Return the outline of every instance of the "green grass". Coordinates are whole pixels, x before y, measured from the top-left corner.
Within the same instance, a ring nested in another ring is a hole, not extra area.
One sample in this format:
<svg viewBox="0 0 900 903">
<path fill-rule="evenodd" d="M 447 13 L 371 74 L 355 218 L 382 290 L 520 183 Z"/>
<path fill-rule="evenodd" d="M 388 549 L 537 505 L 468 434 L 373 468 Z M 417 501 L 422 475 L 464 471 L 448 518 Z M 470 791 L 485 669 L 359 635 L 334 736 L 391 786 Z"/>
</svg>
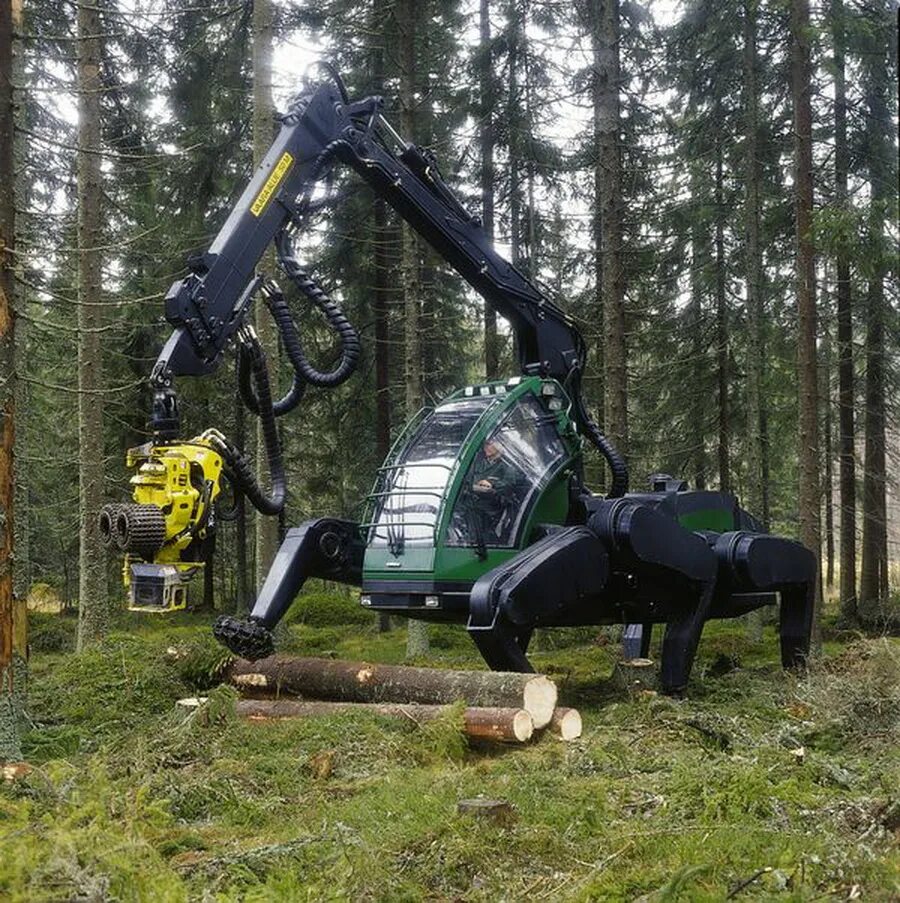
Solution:
<svg viewBox="0 0 900 903">
<path fill-rule="evenodd" d="M 0 788 L 0 900 L 290 900 L 720 900 L 755 875 L 735 899 L 842 900 L 859 892 L 864 900 L 892 900 L 900 893 L 900 756 L 900 642 L 835 636 L 826 643 L 827 657 L 804 676 L 784 674 L 777 665 L 777 646 L 771 628 L 760 646 L 748 645 L 739 625 L 715 624 L 707 631 L 688 699 L 623 699 L 608 682 L 617 648 L 592 631 L 574 630 L 538 636 L 534 663 L 557 679 L 564 702 L 581 707 L 586 734 L 568 745 L 546 736 L 523 748 L 466 749 L 453 718 L 417 731 L 412 725 L 370 716 L 340 716 L 295 722 L 249 725 L 233 718 L 232 690 L 213 689 L 209 717 L 200 719 L 175 710 L 174 700 L 212 686 L 221 655 L 209 639 L 206 618 L 182 614 L 164 619 L 123 616 L 119 630 L 99 650 L 74 655 L 71 624 L 48 614 L 34 617 L 30 704 L 34 725 L 24 740 L 34 770 L 25 780 Z M 404 631 L 377 634 L 370 625 L 340 623 L 343 601 L 304 601 L 284 640 L 289 651 L 393 662 L 403 659 Z M 516 820 L 503 828 L 457 815 L 457 800 L 481 794 L 513 802 Z M 463 629 L 434 628 L 433 665 L 479 667 Z M 326 777 L 317 765 L 325 756 L 332 764 Z"/>
</svg>

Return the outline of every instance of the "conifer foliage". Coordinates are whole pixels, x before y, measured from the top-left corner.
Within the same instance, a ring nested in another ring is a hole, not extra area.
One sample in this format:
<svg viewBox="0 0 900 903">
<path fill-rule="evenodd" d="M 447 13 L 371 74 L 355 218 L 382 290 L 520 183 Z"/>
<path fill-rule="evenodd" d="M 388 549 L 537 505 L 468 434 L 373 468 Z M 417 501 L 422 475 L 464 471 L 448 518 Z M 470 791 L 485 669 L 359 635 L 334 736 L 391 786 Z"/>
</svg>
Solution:
<svg viewBox="0 0 900 903">
<path fill-rule="evenodd" d="M 13 366 L 17 380 L 15 509 L 1 486 L 6 525 L 16 523 L 18 592 L 46 583 L 67 607 L 80 606 L 80 642 L 87 646 L 105 635 L 121 595 L 117 562 L 104 560 L 93 525 L 99 505 L 126 495 L 123 449 L 147 440 L 148 372 L 167 333 L 161 319 L 163 294 L 191 254 L 208 247 L 260 155 L 270 113 L 263 106 L 269 37 L 273 104 L 282 109 L 315 60 L 333 60 L 354 94 L 380 93 L 396 129 L 433 151 L 447 181 L 481 219 L 498 248 L 575 317 L 590 347 L 585 389 L 592 409 L 628 457 L 636 490 L 651 472 L 671 471 L 698 487 L 731 490 L 772 529 L 832 551 L 838 574 L 824 601 L 847 623 L 878 627 L 895 618 L 900 568 L 900 459 L 897 249 L 897 59 L 895 6 L 885 0 L 832 0 L 828 3 L 688 0 L 667 14 L 653 3 L 588 0 L 553 5 L 530 0 L 228 2 L 11 2 L 2 7 L 20 13 L 16 44 L 0 46 L 0 80 L 19 80 L 13 137 L 4 139 L 0 208 L 4 211 L 1 284 L 17 318 Z M 358 324 L 366 350 L 357 376 L 336 391 L 308 391 L 301 413 L 281 423 L 290 486 L 286 524 L 317 514 L 357 517 L 378 468 L 406 418 L 468 381 L 513 374 L 510 332 L 432 250 L 349 172 L 335 177 L 343 203 L 313 217 L 297 253 Z M 222 527 L 214 589 L 222 608 L 244 607 L 272 552 L 274 532 L 263 530 L 252 545 L 244 518 Z M 186 433 L 213 426 L 253 448 L 252 419 L 244 424 L 231 360 L 212 378 L 179 385 Z M 329 332 L 286 286 L 309 354 L 327 362 L 334 353 Z M 598 491 L 608 482 L 600 461 L 589 459 L 586 476 Z"/>
</svg>

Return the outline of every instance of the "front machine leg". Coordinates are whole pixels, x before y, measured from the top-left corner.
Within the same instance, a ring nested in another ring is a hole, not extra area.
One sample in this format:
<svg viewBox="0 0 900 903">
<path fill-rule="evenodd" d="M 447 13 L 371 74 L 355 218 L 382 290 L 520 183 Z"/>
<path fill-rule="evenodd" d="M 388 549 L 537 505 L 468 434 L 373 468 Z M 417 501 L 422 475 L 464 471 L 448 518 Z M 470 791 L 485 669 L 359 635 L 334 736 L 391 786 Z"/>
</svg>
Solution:
<svg viewBox="0 0 900 903">
<path fill-rule="evenodd" d="M 361 584 L 362 562 L 364 548 L 357 523 L 329 518 L 320 518 L 288 530 L 269 571 L 249 618 L 242 619 L 226 615 L 218 617 L 212 629 L 217 640 L 237 655 L 250 660 L 264 658 L 274 651 L 273 630 L 284 615 L 309 577 L 318 577 L 357 586 Z"/>
</svg>

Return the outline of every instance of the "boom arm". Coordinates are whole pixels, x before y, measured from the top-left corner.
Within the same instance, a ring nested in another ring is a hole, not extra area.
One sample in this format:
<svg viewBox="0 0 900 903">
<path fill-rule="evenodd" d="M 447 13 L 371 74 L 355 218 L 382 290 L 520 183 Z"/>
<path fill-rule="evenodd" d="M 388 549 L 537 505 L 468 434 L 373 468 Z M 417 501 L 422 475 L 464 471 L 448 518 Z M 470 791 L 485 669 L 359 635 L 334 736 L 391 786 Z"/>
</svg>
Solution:
<svg viewBox="0 0 900 903">
<path fill-rule="evenodd" d="M 262 281 L 254 271 L 266 248 L 274 241 L 283 253 L 285 230 L 299 226 L 311 203 L 311 192 L 337 158 L 349 165 L 452 265 L 454 269 L 512 324 L 521 371 L 554 377 L 567 385 L 575 403 L 580 425 L 608 459 L 613 471 L 613 494 L 622 494 L 628 486 L 625 464 L 589 418 L 581 396 L 580 381 L 585 361 L 584 340 L 570 319 L 511 264 L 493 249 L 477 218 L 469 214 L 444 182 L 434 160 L 427 152 L 402 140 L 382 116 L 383 99 L 373 96 L 351 104 L 338 77 L 292 103 L 273 144 L 208 251 L 192 265 L 192 273 L 172 285 L 166 297 L 166 318 L 175 328 L 158 359 L 151 378 L 157 391 L 156 416 L 164 420 L 172 376 L 209 374 L 217 367 L 228 344 L 245 322 L 247 311 Z"/>
</svg>

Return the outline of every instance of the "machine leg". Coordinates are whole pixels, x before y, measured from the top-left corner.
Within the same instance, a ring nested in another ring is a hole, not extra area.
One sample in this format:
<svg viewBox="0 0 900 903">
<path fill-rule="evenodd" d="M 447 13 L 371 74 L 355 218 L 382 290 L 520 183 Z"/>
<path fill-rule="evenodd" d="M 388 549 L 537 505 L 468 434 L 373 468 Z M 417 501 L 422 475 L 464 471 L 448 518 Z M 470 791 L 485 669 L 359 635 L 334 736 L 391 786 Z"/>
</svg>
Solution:
<svg viewBox="0 0 900 903">
<path fill-rule="evenodd" d="M 362 545 L 356 523 L 327 518 L 320 518 L 288 530 L 269 571 L 249 618 L 241 619 L 225 615 L 219 617 L 212 628 L 218 641 L 235 653 L 250 660 L 266 657 L 274 651 L 272 631 L 287 611 L 308 577 L 321 577 L 359 586 L 362 560 Z"/>
<path fill-rule="evenodd" d="M 712 599 L 714 583 L 709 583 L 702 587 L 696 608 L 679 620 L 670 622 L 667 626 L 663 640 L 661 662 L 661 683 L 663 691 L 668 694 L 676 695 L 681 693 L 686 689 L 692 669 L 701 634 Z"/>
<path fill-rule="evenodd" d="M 781 590 L 780 621 L 780 637 L 782 665 L 786 668 L 802 666 L 809 653 L 815 598 L 815 581 L 808 584 L 795 585 Z"/>
<path fill-rule="evenodd" d="M 496 671 L 533 672 L 533 668 L 525 653 L 533 630 L 516 627 L 499 614 L 490 627 L 476 626 L 470 623 L 467 629 L 480 654 L 489 668 Z"/>
</svg>

